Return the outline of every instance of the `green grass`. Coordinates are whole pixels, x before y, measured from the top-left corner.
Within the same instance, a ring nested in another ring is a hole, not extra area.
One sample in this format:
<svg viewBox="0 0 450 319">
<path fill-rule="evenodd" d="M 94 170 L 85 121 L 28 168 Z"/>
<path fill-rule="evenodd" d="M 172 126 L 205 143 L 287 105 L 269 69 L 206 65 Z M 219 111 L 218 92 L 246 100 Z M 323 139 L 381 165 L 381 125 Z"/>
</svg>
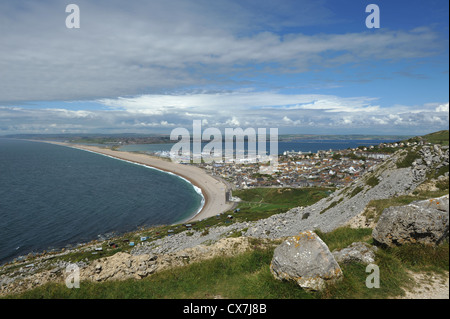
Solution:
<svg viewBox="0 0 450 319">
<path fill-rule="evenodd" d="M 449 270 L 449 243 L 436 247 L 413 245 L 377 250 L 375 264 L 380 268 L 380 289 L 368 289 L 365 284 L 367 276 L 366 266 L 357 263 L 341 266 L 344 274 L 343 280 L 336 284 L 328 286 L 324 291 L 314 293 L 306 292 L 293 283 L 275 280 L 269 269 L 275 247 L 260 246 L 255 238 L 253 250 L 233 257 L 220 257 L 160 272 L 141 280 L 114 281 L 102 283 L 82 281 L 79 289 L 69 289 L 63 284 L 48 284 L 18 295 L 9 296 L 8 298 L 93 299 L 207 299 L 219 296 L 223 298 L 236 299 L 368 299 L 395 297 L 403 294 L 402 287 L 408 287 L 410 281 L 408 270 L 441 272 Z M 371 242 L 371 229 L 353 229 L 346 227 L 327 233 L 317 232 L 331 250 L 343 248 L 356 241 Z"/>
<path fill-rule="evenodd" d="M 383 251 L 379 251 L 376 255 L 375 264 L 379 267 L 380 281 L 380 288 L 375 288 L 369 289 L 366 285 L 366 280 L 370 273 L 366 272 L 366 266 L 362 264 L 356 263 L 341 266 L 344 275 L 343 280 L 337 284 L 329 286 L 317 296 L 323 299 L 384 299 L 403 295 L 402 287 L 407 287 L 409 276 L 406 269 L 398 259 Z"/>
<path fill-rule="evenodd" d="M 448 146 L 449 144 L 449 130 L 442 130 L 444 131 L 440 131 L 432 133 L 419 137 L 414 137 L 404 141 L 407 142 L 417 142 L 421 140 L 421 139 L 428 143 L 437 144 L 439 144 L 443 146 Z"/>
<path fill-rule="evenodd" d="M 335 285 L 329 286 L 323 291 L 317 294 L 315 297 L 325 299 L 384 299 L 389 297 L 400 296 L 404 293 L 402 288 L 411 288 L 411 283 L 408 271 L 413 271 L 418 272 L 427 271 L 441 273 L 445 271 L 449 272 L 449 245 L 446 243 L 436 247 L 426 246 L 417 244 L 383 249 L 379 248 L 376 254 L 375 264 L 379 267 L 380 273 L 380 289 L 368 289 L 365 284 L 365 280 L 370 273 L 366 271 L 366 266 L 361 264 L 355 263 L 348 265 L 341 265 L 344 276 L 343 280 Z M 329 247 L 331 251 L 335 249 L 341 249 L 356 241 L 362 241 L 372 244 L 371 229 L 353 229 L 345 227 L 346 228 L 340 228 L 330 233 L 316 232 Z"/>
<path fill-rule="evenodd" d="M 427 178 L 430 179 L 436 179 L 439 177 L 444 175 L 449 172 L 449 165 L 445 165 L 438 169 L 433 169 L 427 174 Z M 443 184 L 441 188 L 440 186 L 439 188 L 448 189 L 448 185 L 446 182 L 445 184 L 447 184 L 447 186 L 446 188 Z"/>
<path fill-rule="evenodd" d="M 303 188 L 299 189 L 291 188 L 255 188 L 244 190 L 234 191 L 233 195 L 242 199 L 242 201 L 239 205 L 240 212 L 234 214 L 236 221 L 253 221 L 264 218 L 267 218 L 275 214 L 283 213 L 295 207 L 302 206 L 309 206 L 328 196 L 334 190 L 327 188 Z"/>
<path fill-rule="evenodd" d="M 447 242 L 436 247 L 419 244 L 413 245 L 407 245 L 396 247 L 387 248 L 386 253 L 393 256 L 409 269 L 416 271 L 428 271 L 440 273 L 449 270 L 449 244 Z"/>
<path fill-rule="evenodd" d="M 220 257 L 163 272 L 157 273 L 148 278 L 138 281 L 132 280 L 101 283 L 81 282 L 79 289 L 67 289 L 64 284 L 49 284 L 24 293 L 19 298 L 38 299 L 42 298 L 85 299 L 95 298 L 102 299 L 135 299 L 139 298 L 152 299 L 194 299 L 213 298 L 218 295 L 223 298 L 242 299 L 271 299 L 276 298 L 297 299 L 312 298 L 313 296 L 302 290 L 297 288 L 294 284 L 281 282 L 274 279 L 270 272 L 269 267 L 273 254 L 273 249 L 255 249 L 255 250 L 230 258 Z"/>
<path fill-rule="evenodd" d="M 447 180 L 443 180 L 436 182 L 436 187 L 441 191 L 447 191 L 448 193 L 449 189 L 449 187 L 448 178 Z M 447 165 L 447 169 L 448 171 L 448 167 Z"/>
<path fill-rule="evenodd" d="M 397 168 L 406 168 L 411 167 L 413 162 L 421 157 L 419 151 L 417 150 L 408 149 L 406 156 L 405 155 L 402 159 L 398 160 L 396 164 Z"/>
<path fill-rule="evenodd" d="M 348 227 L 342 227 L 332 231 L 334 232 L 325 233 L 318 230 L 315 231 L 318 236 L 325 242 L 331 251 L 338 249 L 342 249 L 348 246 L 352 243 L 358 241 L 372 243 L 372 239 L 371 235 L 373 230 L 369 228 L 363 228 L 355 229 Z"/>
<path fill-rule="evenodd" d="M 423 136 L 423 139 L 427 142 L 434 144 L 440 144 L 446 146 L 450 145 L 449 144 L 449 130 L 445 130 L 441 131 L 433 133 Z"/>
<path fill-rule="evenodd" d="M 371 176 L 366 182 L 367 185 L 373 187 L 374 187 L 378 185 L 380 181 L 379 180 L 376 176 Z"/>
<path fill-rule="evenodd" d="M 341 198 L 340 200 L 332 202 L 329 206 L 320 212 L 320 214 L 322 214 L 336 206 L 341 203 L 344 199 L 345 198 Z"/>
<path fill-rule="evenodd" d="M 244 201 L 256 203 L 260 202 L 263 203 L 268 203 L 286 206 L 291 206 L 295 207 L 300 206 L 308 206 L 329 195 L 332 190 L 327 188 L 255 188 L 251 189 L 234 191 L 232 195 L 239 197 Z"/>
<path fill-rule="evenodd" d="M 359 186 L 355 188 L 352 192 L 350 196 L 351 198 L 355 196 L 361 192 L 361 190 L 362 192 L 364 188 L 360 186 Z"/>
</svg>

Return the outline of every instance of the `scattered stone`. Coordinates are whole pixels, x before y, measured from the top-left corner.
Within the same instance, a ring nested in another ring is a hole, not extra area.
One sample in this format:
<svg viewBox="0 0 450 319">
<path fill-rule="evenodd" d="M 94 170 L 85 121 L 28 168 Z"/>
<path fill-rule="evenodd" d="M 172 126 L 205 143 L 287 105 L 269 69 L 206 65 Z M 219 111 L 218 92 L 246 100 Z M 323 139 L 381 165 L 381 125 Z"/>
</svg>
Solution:
<svg viewBox="0 0 450 319">
<path fill-rule="evenodd" d="M 345 248 L 341 250 L 336 250 L 332 252 L 333 255 L 337 262 L 340 264 L 361 263 L 367 265 L 375 262 L 375 253 L 378 249 L 377 247 L 369 245 L 369 244 L 361 242 L 356 242 Z"/>
<path fill-rule="evenodd" d="M 102 270 L 102 265 L 101 264 L 97 264 L 95 267 L 95 273 L 99 274 Z"/>
</svg>

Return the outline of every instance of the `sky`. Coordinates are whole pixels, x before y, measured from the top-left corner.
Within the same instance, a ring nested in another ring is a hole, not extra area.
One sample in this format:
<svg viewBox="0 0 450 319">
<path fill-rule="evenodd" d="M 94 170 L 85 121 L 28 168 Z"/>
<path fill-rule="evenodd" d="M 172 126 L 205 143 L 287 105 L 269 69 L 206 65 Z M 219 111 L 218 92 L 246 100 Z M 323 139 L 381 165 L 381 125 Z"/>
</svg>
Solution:
<svg viewBox="0 0 450 319">
<path fill-rule="evenodd" d="M 449 128 L 449 2 L 445 0 L 356 0 L 132 0 L 128 1 L 108 0 L 41 0 L 1 0 L 0 5 L 0 135 L 16 134 L 105 133 L 169 134 L 174 129 L 180 127 L 192 130 L 193 120 L 202 120 L 202 128 L 278 128 L 280 134 L 374 134 L 419 135 Z M 66 18 L 72 13 L 65 10 L 70 2 L 79 6 L 80 28 L 66 28 Z M 380 12 L 380 28 L 368 28 L 366 7 L 370 4 L 378 5 Z"/>
</svg>

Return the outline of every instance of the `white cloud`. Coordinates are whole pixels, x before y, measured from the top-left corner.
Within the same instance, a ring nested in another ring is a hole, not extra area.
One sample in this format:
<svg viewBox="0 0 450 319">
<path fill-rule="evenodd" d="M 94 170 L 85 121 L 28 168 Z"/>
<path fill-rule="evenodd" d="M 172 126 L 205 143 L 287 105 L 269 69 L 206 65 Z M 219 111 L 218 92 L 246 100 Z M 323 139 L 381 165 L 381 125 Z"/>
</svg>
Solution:
<svg viewBox="0 0 450 319">
<path fill-rule="evenodd" d="M 449 113 L 449 103 L 445 103 L 447 104 L 442 104 L 437 107 L 436 108 L 436 112 L 444 112 Z"/>
<path fill-rule="evenodd" d="M 431 103 L 413 106 L 397 105 L 388 108 L 372 105 L 378 100 L 370 97 L 342 97 L 331 95 L 317 95 L 285 94 L 277 92 L 260 92 L 248 91 L 204 93 L 171 95 L 149 95 L 124 98 L 97 100 L 99 110 L 83 110 L 73 111 L 63 107 L 34 109 L 0 106 L 0 131 L 4 134 L 17 131 L 38 133 L 43 132 L 110 132 L 118 133 L 129 132 L 158 132 L 169 133 L 175 127 L 192 128 L 192 120 L 202 120 L 203 127 L 217 127 L 221 129 L 228 127 L 279 128 L 280 132 L 307 133 L 313 131 L 318 134 L 332 132 L 351 131 L 355 133 L 364 133 L 375 132 L 381 134 L 385 132 L 411 134 L 424 128 L 445 129 L 449 124 L 448 111 L 444 111 L 448 103 Z"/>
<path fill-rule="evenodd" d="M 233 116 L 232 119 L 227 120 L 226 123 L 229 126 L 235 127 L 239 127 L 240 125 L 240 123 L 238 119 L 236 118 L 238 117 Z"/>
<path fill-rule="evenodd" d="M 373 106 L 369 104 L 376 99 L 367 97 L 349 98 L 342 98 L 330 95 L 281 94 L 277 92 L 244 92 L 239 91 L 233 92 L 168 95 L 145 95 L 128 98 L 120 97 L 116 99 L 100 99 L 98 102 L 113 109 L 124 110 L 131 112 L 146 114 L 164 114 L 184 111 L 186 115 L 191 117 L 200 112 L 204 112 L 203 116 L 209 112 L 239 112 L 244 110 L 255 109 L 268 111 L 273 110 L 295 111 L 296 110 L 322 110 L 326 112 L 375 112 L 379 110 L 379 106 Z"/>
<path fill-rule="evenodd" d="M 53 109 L 46 108 L 42 110 L 44 111 L 48 111 L 50 113 L 59 113 L 59 115 L 58 116 L 70 118 L 93 118 L 97 115 L 93 112 L 84 110 L 78 110 L 76 111 L 64 109 L 55 108 Z"/>
<path fill-rule="evenodd" d="M 371 120 L 375 123 L 373 124 L 380 125 L 387 125 L 389 122 L 385 119 L 381 118 L 371 117 Z"/>
<path fill-rule="evenodd" d="M 289 117 L 285 116 L 283 117 L 283 121 L 289 124 L 293 123 L 293 122 Z"/>
</svg>

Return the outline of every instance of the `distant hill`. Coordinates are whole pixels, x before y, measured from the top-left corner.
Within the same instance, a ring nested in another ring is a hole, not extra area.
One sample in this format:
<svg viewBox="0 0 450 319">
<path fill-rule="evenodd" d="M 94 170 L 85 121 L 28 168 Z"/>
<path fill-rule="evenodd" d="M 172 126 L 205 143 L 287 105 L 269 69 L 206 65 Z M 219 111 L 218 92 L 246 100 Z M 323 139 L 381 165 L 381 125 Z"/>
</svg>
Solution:
<svg viewBox="0 0 450 319">
<path fill-rule="evenodd" d="M 279 136 L 279 141 L 290 141 L 313 140 L 394 140 L 398 141 L 405 140 L 409 138 L 415 138 L 411 135 L 365 135 L 359 134 L 351 135 L 353 134 L 347 135 L 325 135 L 303 134 L 283 134 Z"/>
<path fill-rule="evenodd" d="M 56 141 L 76 143 L 112 144 L 152 144 L 173 143 L 168 135 L 162 135 L 154 134 L 142 135 L 130 133 L 126 133 L 122 134 L 86 134 L 82 135 L 78 134 L 19 134 L 0 136 L 1 137 L 10 138 L 25 139 L 49 141 Z"/>
<path fill-rule="evenodd" d="M 429 134 L 422 137 L 424 140 L 430 143 L 435 144 L 439 144 L 448 146 L 449 144 L 449 130 L 444 130 L 442 131 L 441 131 Z"/>
<path fill-rule="evenodd" d="M 414 137 L 407 140 L 405 140 L 411 142 L 416 141 L 421 141 L 421 140 L 427 143 L 436 144 L 438 144 L 444 146 L 449 146 L 449 130 L 443 130 L 441 131 L 440 131 L 428 134 L 427 135 Z"/>
</svg>

